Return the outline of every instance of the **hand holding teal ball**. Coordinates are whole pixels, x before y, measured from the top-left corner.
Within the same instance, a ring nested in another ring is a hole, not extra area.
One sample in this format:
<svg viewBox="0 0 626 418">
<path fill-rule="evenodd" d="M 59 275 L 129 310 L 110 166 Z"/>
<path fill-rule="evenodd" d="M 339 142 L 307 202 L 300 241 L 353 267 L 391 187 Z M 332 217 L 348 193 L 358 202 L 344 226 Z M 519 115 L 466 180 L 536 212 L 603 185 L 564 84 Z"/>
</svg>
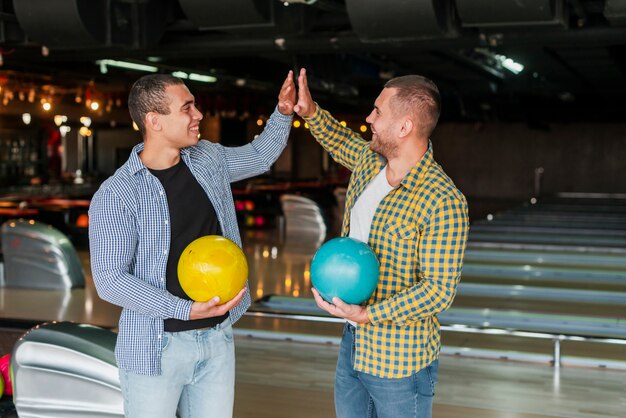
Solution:
<svg viewBox="0 0 626 418">
<path fill-rule="evenodd" d="M 355 239 L 347 237 L 330 239 L 320 247 L 314 256 L 311 265 L 311 279 L 313 286 L 325 300 L 332 303 L 334 296 L 349 304 L 360 304 L 367 301 L 376 289 L 378 282 L 380 265 L 376 255 L 368 245 Z"/>
</svg>

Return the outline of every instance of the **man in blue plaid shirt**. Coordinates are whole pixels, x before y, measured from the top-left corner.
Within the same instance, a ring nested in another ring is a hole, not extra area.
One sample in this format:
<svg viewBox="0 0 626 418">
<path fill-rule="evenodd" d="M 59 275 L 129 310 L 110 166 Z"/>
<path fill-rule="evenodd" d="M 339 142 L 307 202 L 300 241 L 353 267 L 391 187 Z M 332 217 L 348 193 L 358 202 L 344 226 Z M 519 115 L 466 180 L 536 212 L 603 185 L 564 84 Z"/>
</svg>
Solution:
<svg viewBox="0 0 626 418">
<path fill-rule="evenodd" d="M 119 369 L 126 418 L 144 418 L 193 417 L 233 417 L 235 367 L 232 325 L 251 304 L 247 285 L 233 300 L 222 301 L 215 297 L 207 301 L 192 301 L 180 287 L 177 274 L 178 259 L 186 246 L 196 238 L 206 235 L 222 235 L 241 246 L 230 183 L 266 172 L 284 149 L 290 131 L 295 95 L 292 72 L 289 72 L 278 96 L 279 101 L 264 130 L 255 140 L 241 147 L 227 147 L 198 138 L 202 113 L 197 109 L 194 98 L 181 79 L 165 74 L 148 75 L 135 82 L 129 95 L 129 111 L 143 138 L 143 142 L 135 146 L 127 162 L 103 183 L 91 201 L 89 237 L 93 278 L 100 297 L 123 308 L 115 352 Z"/>
<path fill-rule="evenodd" d="M 432 403 L 437 380 L 440 343 L 440 330 L 437 314 L 449 307 L 456 293 L 468 232 L 468 219 L 466 199 L 434 160 L 430 136 L 436 125 L 440 114 L 440 96 L 435 84 L 422 76 L 412 75 L 389 80 L 375 102 L 373 110 L 366 119 L 372 131 L 372 140 L 368 143 L 358 134 L 340 124 L 312 100 L 307 84 L 305 69 L 300 71 L 298 99 L 294 109 L 307 123 L 314 137 L 334 159 L 352 172 L 347 191 L 342 234 L 366 242 L 377 255 L 380 263 L 380 275 L 377 289 L 364 306 L 347 304 L 337 298 L 327 302 L 313 289 L 315 299 L 319 307 L 334 315 L 347 320 L 341 344 L 335 383 L 335 405 L 338 418 L 386 417 L 391 418 L 429 418 L 432 414 Z"/>
</svg>

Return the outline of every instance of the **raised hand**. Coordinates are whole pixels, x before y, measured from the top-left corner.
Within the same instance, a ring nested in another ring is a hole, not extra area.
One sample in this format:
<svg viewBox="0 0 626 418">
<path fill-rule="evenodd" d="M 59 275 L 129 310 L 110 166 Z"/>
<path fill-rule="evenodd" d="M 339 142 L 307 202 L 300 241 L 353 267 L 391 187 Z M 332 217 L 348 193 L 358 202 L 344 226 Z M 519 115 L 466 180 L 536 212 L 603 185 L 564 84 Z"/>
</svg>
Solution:
<svg viewBox="0 0 626 418">
<path fill-rule="evenodd" d="M 313 115 L 316 109 L 316 105 L 312 98 L 310 91 L 308 87 L 308 83 L 306 75 L 306 71 L 303 67 L 300 71 L 298 78 L 298 98 L 297 102 L 294 107 L 294 111 L 301 117 L 309 117 Z"/>
<path fill-rule="evenodd" d="M 278 96 L 278 111 L 284 115 L 291 115 L 294 111 L 294 107 L 296 100 L 296 91 L 294 82 L 293 77 L 293 71 L 290 70 L 282 86 Z"/>
</svg>

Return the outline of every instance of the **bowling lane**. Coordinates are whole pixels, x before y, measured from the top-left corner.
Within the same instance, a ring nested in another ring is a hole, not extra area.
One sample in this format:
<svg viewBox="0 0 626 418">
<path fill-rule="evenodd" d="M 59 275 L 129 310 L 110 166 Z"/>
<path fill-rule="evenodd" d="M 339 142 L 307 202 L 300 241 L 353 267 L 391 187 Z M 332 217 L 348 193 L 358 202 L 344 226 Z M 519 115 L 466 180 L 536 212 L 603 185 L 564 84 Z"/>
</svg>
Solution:
<svg viewBox="0 0 626 418">
<path fill-rule="evenodd" d="M 78 252 L 85 274 L 85 287 L 63 290 L 47 290 L 20 288 L 10 288 L 0 287 L 0 319 L 22 320 L 37 323 L 49 321 L 68 321 L 91 324 L 109 328 L 116 328 L 118 322 L 121 309 L 99 298 L 93 283 L 90 266 L 89 255 L 87 251 Z"/>
<path fill-rule="evenodd" d="M 117 327 L 120 308 L 103 301 L 97 296 L 91 276 L 88 252 L 80 250 L 79 254 L 85 270 L 85 288 L 64 291 L 0 288 L 0 310 L 3 318 L 38 321 L 61 320 L 89 323 L 106 327 Z M 311 297 L 310 264 L 318 243 L 302 242 L 298 243 L 277 241 L 274 230 L 261 233 L 257 231 L 244 235 L 245 243 L 244 248 L 249 264 L 249 283 L 253 300 L 257 300 L 269 295 L 281 295 L 293 297 Z M 619 313 L 622 305 L 561 300 L 556 303 L 517 296 L 513 294 L 490 296 L 475 294 L 465 296 L 461 287 L 453 306 L 501 309 L 511 309 L 530 312 L 543 312 L 578 315 L 613 316 Z M 508 277 L 503 274 L 491 274 L 487 276 L 472 275 L 471 263 L 466 263 L 462 283 L 469 283 L 516 286 L 525 284 L 535 288 L 565 289 L 572 286 L 565 276 L 559 280 L 529 275 Z M 575 287 L 581 290 L 626 292 L 626 285 L 618 281 L 606 284 L 580 279 Z M 277 331 L 281 326 L 290 329 L 297 328 L 301 325 L 286 325 L 283 321 L 248 318 L 249 324 Z M 306 326 L 314 329 L 317 325 L 310 324 Z"/>
<path fill-rule="evenodd" d="M 482 248 L 470 245 L 466 250 L 464 260 L 464 264 L 473 263 L 488 262 L 494 264 L 512 264 L 517 263 L 521 264 L 586 268 L 595 268 L 603 270 L 616 269 L 622 271 L 626 270 L 626 254 L 583 254 L 575 252 L 538 250 L 508 249 L 498 249 Z"/>
<path fill-rule="evenodd" d="M 454 308 L 479 308 L 503 310 L 514 310 L 522 312 L 535 313 L 547 313 L 571 315 L 582 315 L 604 317 L 626 317 L 626 305 L 621 305 L 597 303 L 585 303 L 560 301 L 553 303 L 543 300 L 539 300 L 521 299 L 514 296 L 495 298 L 491 297 L 471 296 L 466 296 L 459 292 L 456 297 L 453 304 Z"/>
</svg>

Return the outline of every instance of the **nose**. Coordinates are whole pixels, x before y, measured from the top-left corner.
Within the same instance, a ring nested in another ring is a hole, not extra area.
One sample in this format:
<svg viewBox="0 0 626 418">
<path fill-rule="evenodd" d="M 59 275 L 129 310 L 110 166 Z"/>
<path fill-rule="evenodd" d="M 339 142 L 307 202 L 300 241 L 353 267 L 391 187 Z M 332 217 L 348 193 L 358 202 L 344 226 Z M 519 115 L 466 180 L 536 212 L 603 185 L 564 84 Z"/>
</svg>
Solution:
<svg viewBox="0 0 626 418">
<path fill-rule="evenodd" d="M 194 106 L 194 118 L 198 120 L 202 120 L 203 119 L 203 115 L 202 112 L 200 112 L 198 108 Z"/>
<path fill-rule="evenodd" d="M 369 124 L 372 124 L 374 120 L 374 111 L 373 111 L 366 117 L 365 121 Z"/>
</svg>

